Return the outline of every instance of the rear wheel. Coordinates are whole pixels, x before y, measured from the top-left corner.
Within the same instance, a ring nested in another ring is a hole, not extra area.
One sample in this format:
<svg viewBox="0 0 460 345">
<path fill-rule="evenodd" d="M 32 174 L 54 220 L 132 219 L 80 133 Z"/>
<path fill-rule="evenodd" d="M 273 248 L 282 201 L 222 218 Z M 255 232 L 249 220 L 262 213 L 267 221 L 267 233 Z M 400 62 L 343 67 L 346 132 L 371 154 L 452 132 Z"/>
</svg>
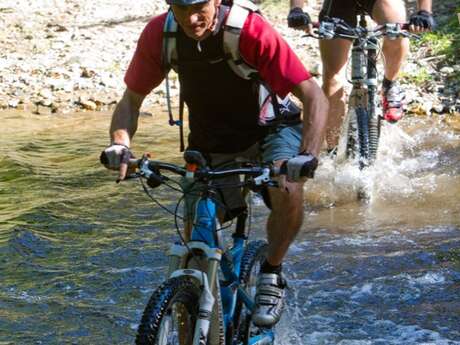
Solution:
<svg viewBox="0 0 460 345">
<path fill-rule="evenodd" d="M 247 294 L 254 300 L 256 292 L 256 283 L 258 274 L 261 266 L 267 255 L 268 244 L 264 241 L 260 240 L 261 241 L 251 241 L 248 245 L 243 255 L 241 266 L 240 281 Z M 234 339 L 233 344 L 249 344 L 250 337 L 256 335 L 260 330 L 252 324 L 251 317 L 251 311 L 246 307 L 241 299 L 238 299 L 237 301 L 233 323 L 234 323 Z"/>
<path fill-rule="evenodd" d="M 199 298 L 201 294 L 201 289 L 194 283 L 190 277 L 182 276 L 181 277 L 171 278 L 161 285 L 152 295 L 143 314 L 136 338 L 136 345 L 192 345 L 194 331 L 199 309 Z"/>
</svg>

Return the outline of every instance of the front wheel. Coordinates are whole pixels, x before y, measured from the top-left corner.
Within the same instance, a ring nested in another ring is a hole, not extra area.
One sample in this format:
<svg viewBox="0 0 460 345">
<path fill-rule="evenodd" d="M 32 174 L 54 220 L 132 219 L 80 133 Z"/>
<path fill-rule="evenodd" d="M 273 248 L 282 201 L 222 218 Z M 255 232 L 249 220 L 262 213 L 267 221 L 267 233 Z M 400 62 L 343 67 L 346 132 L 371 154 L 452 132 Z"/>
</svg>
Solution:
<svg viewBox="0 0 460 345">
<path fill-rule="evenodd" d="M 201 294 L 201 290 L 193 281 L 190 277 L 180 276 L 181 277 L 172 278 L 163 283 L 152 295 L 144 311 L 136 338 L 136 345 L 192 345 L 194 331 L 199 309 L 199 299 Z"/>
<path fill-rule="evenodd" d="M 251 241 L 246 248 L 242 258 L 240 276 L 240 281 L 241 285 L 253 301 L 256 293 L 256 283 L 258 274 L 261 266 L 267 255 L 268 244 L 265 241 L 262 240 L 258 241 Z M 251 312 L 245 305 L 241 299 L 238 299 L 236 304 L 235 313 L 233 321 L 235 331 L 233 344 L 241 344 L 245 345 L 249 344 L 249 339 L 254 336 L 259 332 L 259 329 L 252 324 L 251 317 Z"/>
</svg>

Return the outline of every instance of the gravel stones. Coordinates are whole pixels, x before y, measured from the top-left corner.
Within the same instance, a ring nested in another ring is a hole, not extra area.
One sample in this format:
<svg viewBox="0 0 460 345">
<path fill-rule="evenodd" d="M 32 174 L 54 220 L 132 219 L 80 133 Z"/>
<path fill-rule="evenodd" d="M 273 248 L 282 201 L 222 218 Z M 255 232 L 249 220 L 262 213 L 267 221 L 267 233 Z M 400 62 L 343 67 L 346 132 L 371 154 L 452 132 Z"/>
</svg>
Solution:
<svg viewBox="0 0 460 345">
<path fill-rule="evenodd" d="M 0 7 L 0 109 L 15 108 L 33 111 L 42 114 L 72 112 L 78 110 L 102 110 L 110 108 L 120 99 L 125 88 L 123 77 L 136 46 L 137 40 L 147 21 L 153 16 L 166 10 L 164 1 L 140 0 L 135 1 L 121 0 L 101 0 L 97 1 L 79 0 L 2 0 Z M 458 72 L 460 63 L 454 66 L 443 66 L 438 72 L 434 63 L 426 63 L 424 68 L 440 79 L 421 87 L 407 84 L 410 105 L 414 104 L 419 109 L 427 109 L 427 114 L 453 109 L 458 106 L 455 102 L 460 90 L 457 84 L 444 85 L 444 80 Z M 264 14 L 270 19 L 318 80 L 322 72 L 317 40 L 303 37 L 301 32 L 287 28 L 285 21 L 288 3 L 279 4 L 269 2 L 262 4 Z M 163 84 L 149 95 L 144 102 L 144 109 L 165 104 Z M 416 58 L 404 68 L 409 68 L 409 74 L 420 68 L 422 63 Z M 320 2 L 310 1 L 310 13 L 318 15 Z M 178 95 L 177 79 L 171 76 L 172 95 Z"/>
</svg>

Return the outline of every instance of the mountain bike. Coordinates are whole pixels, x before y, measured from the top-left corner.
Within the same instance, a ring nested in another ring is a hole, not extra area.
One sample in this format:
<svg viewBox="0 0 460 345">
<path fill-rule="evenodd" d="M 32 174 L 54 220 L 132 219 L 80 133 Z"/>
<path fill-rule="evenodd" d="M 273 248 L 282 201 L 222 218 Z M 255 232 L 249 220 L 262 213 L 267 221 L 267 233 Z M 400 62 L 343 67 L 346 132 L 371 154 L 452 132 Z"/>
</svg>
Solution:
<svg viewBox="0 0 460 345">
<path fill-rule="evenodd" d="M 316 33 L 313 37 L 320 39 L 328 39 L 340 38 L 353 40 L 351 55 L 351 80 L 352 88 L 348 102 L 348 109 L 343 122 L 336 154 L 338 160 L 345 158 L 358 159 L 360 170 L 373 164 L 377 157 L 381 128 L 382 118 L 377 91 L 377 60 L 379 53 L 379 38 L 384 37 L 391 39 L 407 37 L 419 37 L 407 31 L 409 24 L 388 23 L 369 30 L 365 15 L 361 12 L 358 16 L 358 25 L 354 28 L 340 18 L 326 18 L 319 23 L 315 23 Z"/>
<path fill-rule="evenodd" d="M 276 168 L 271 165 L 256 165 L 244 162 L 239 168 L 221 170 L 208 168 L 202 155 L 196 151 L 184 151 L 185 167 L 164 162 L 151 160 L 146 156 L 138 160 L 131 160 L 130 165 L 135 166 L 138 171 L 129 177 L 138 177 L 143 183 L 144 189 L 150 196 L 150 190 L 163 184 L 178 190 L 173 184 L 175 175 L 194 183 L 202 183 L 205 187 L 200 189 L 193 225 L 189 241 L 185 241 L 182 235 L 180 243 L 173 244 L 168 251 L 169 263 L 167 278 L 152 294 L 144 311 L 136 337 L 136 344 L 220 345 L 251 345 L 274 344 L 275 335 L 273 328 L 258 328 L 251 321 L 251 315 L 255 302 L 256 278 L 261 264 L 266 257 L 267 243 L 261 240 L 249 241 L 247 227 L 248 212 L 243 212 L 237 217 L 236 224 L 231 243 L 227 248 L 220 229 L 217 214 L 218 201 L 214 197 L 216 188 L 245 188 L 256 191 L 266 187 L 276 187 L 278 183 L 271 178 L 283 172 L 283 168 Z M 220 184 L 218 179 L 235 175 L 244 176 L 244 180 L 237 185 Z M 179 202 L 174 213 L 176 229 L 181 233 L 177 222 Z"/>
</svg>

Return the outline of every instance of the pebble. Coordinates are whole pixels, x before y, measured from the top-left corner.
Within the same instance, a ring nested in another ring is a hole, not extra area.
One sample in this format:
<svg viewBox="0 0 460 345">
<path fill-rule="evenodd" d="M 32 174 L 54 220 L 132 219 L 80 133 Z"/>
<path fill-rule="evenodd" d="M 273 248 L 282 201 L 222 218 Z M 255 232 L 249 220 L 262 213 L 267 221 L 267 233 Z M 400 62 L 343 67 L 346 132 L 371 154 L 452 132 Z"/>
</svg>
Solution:
<svg viewBox="0 0 460 345">
<path fill-rule="evenodd" d="M 39 114 L 65 113 L 74 110 L 82 109 L 94 111 L 113 107 L 123 94 L 125 87 L 123 77 L 136 47 L 137 41 L 149 18 L 166 10 L 166 1 L 139 0 L 135 1 L 121 0 L 101 0 L 97 1 L 81 0 L 52 1 L 48 0 L 2 0 L 0 23 L 0 109 L 15 108 L 33 109 Z M 460 71 L 460 61 L 437 70 L 436 66 L 428 64 L 423 65 L 413 57 L 405 66 L 404 72 L 414 76 L 422 67 L 427 69 L 428 74 L 439 78 L 419 87 L 408 82 L 404 85 L 409 96 L 409 101 L 419 105 L 417 109 L 427 113 L 433 112 L 440 113 L 456 107 L 455 101 L 460 95 L 460 85 L 447 83 L 448 77 Z M 267 1 L 264 14 L 272 21 L 277 29 L 296 52 L 309 70 L 320 80 L 322 72 L 317 40 L 303 37 L 303 33 L 286 27 L 287 1 L 285 11 L 279 11 L 279 5 Z M 166 106 L 164 83 L 145 100 L 143 109 L 150 113 L 153 106 Z M 179 92 L 178 76 L 170 72 L 171 95 L 174 105 Z M 321 1 L 309 1 L 309 10 L 316 20 Z M 438 101 L 441 96 L 446 97 L 443 102 Z M 383 70 L 379 64 L 379 74 Z"/>
<path fill-rule="evenodd" d="M 439 114 L 443 113 L 444 111 L 444 106 L 441 104 L 437 104 L 433 106 L 433 111 Z"/>
<path fill-rule="evenodd" d="M 444 74 L 448 76 L 453 74 L 454 72 L 455 74 L 455 70 L 454 68 L 449 66 L 444 66 L 446 67 L 442 67 L 440 70 L 441 73 Z"/>
</svg>

